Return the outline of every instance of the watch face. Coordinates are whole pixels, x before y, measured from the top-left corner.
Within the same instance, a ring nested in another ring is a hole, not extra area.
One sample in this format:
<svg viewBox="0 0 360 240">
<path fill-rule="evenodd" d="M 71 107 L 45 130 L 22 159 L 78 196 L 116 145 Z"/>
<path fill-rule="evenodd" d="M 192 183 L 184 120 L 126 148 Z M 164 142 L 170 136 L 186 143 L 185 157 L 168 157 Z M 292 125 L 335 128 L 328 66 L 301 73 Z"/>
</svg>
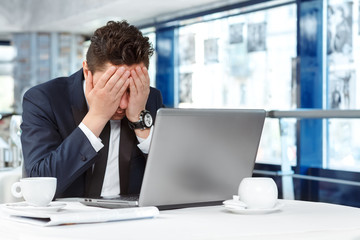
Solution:
<svg viewBox="0 0 360 240">
<path fill-rule="evenodd" d="M 144 117 L 144 123 L 147 128 L 150 128 L 151 127 L 153 122 L 152 117 L 150 113 L 146 113 Z"/>
</svg>

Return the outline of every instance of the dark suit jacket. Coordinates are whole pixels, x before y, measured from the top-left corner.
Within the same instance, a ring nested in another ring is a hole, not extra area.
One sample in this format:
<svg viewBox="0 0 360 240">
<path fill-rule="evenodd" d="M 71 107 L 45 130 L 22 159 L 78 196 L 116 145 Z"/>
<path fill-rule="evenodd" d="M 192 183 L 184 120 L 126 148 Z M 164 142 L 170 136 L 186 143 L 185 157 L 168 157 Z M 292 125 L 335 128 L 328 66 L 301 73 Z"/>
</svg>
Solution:
<svg viewBox="0 0 360 240">
<path fill-rule="evenodd" d="M 66 197 L 99 196 L 101 191 L 107 158 L 109 130 L 106 126 L 100 136 L 105 146 L 98 153 L 94 150 L 86 136 L 78 126 L 88 111 L 83 89 L 83 82 L 84 78 L 82 69 L 68 77 L 58 78 L 39 85 L 32 88 L 25 93 L 23 101 L 23 122 L 21 126 L 22 132 L 21 137 L 26 174 L 31 177 L 42 176 L 52 176 L 57 178 L 57 189 L 55 197 Z M 134 132 L 128 126 L 128 121 L 125 117 L 121 122 L 121 129 L 119 157 L 121 193 L 139 193 L 141 185 L 146 161 L 146 156 L 136 147 L 138 143 Z M 161 94 L 157 89 L 151 88 L 146 108 L 150 111 L 154 120 L 158 109 L 163 106 Z M 91 166 L 96 163 L 93 172 Z"/>
</svg>

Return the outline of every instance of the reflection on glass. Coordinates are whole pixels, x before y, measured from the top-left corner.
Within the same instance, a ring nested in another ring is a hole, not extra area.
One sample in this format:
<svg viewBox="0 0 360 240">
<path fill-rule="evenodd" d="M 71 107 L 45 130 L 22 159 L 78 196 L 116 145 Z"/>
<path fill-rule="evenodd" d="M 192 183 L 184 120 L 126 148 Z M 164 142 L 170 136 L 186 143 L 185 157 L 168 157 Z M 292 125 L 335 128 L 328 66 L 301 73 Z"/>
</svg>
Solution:
<svg viewBox="0 0 360 240">
<path fill-rule="evenodd" d="M 357 109 L 360 105 L 360 100 L 357 96 L 360 87 L 356 80 L 356 76 L 358 76 L 360 68 L 358 63 L 360 46 L 359 43 L 359 31 L 360 27 L 358 23 L 360 7 L 358 1 L 349 1 L 329 0 L 327 10 L 327 45 L 328 85 L 326 94 L 327 98 L 327 109 Z M 357 134 L 360 129 L 360 124 L 358 120 L 340 119 L 331 119 L 327 121 L 327 133 L 324 139 L 327 139 L 327 156 L 324 160 L 324 168 L 354 171 L 360 171 L 360 141 Z"/>
<path fill-rule="evenodd" d="M 180 73 L 180 77 L 179 96 L 179 102 L 182 104 L 188 103 L 192 103 L 192 73 L 182 73 L 181 75 Z"/>
<path fill-rule="evenodd" d="M 179 103 L 179 107 L 222 108 L 253 108 L 276 109 L 289 109 L 297 107 L 294 103 L 295 96 L 293 71 L 294 59 L 296 59 L 296 4 L 290 4 L 284 6 L 218 19 L 186 25 L 179 28 Z M 279 123 L 277 120 L 271 121 L 266 120 L 257 161 L 267 163 L 281 163 L 281 148 Z M 292 152 L 295 148 L 295 131 L 290 131 L 289 142 L 289 155 L 297 156 Z M 291 158 L 292 163 L 296 163 L 296 158 Z"/>
<path fill-rule="evenodd" d="M 150 79 L 150 86 L 155 87 L 156 87 L 156 53 L 154 50 L 154 53 L 149 62 L 149 67 L 148 71 Z M 149 41 L 152 45 L 155 50 L 156 46 L 156 37 L 155 30 L 152 28 L 148 28 L 146 29 L 141 29 L 143 35 L 149 38 Z"/>
<path fill-rule="evenodd" d="M 328 139 L 328 158 L 326 163 L 325 168 L 342 170 L 355 171 L 360 171 L 360 139 L 357 133 L 360 132 L 360 125 L 359 120 L 333 119 L 328 121 L 329 136 Z"/>
</svg>

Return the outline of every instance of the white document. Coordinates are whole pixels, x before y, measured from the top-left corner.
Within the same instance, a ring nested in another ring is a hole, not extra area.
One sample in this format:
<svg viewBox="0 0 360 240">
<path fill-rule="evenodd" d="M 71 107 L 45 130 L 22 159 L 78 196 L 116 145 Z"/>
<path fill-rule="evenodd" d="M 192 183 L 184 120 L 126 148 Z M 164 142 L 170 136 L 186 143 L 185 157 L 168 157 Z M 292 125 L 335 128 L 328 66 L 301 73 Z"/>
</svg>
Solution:
<svg viewBox="0 0 360 240">
<path fill-rule="evenodd" d="M 40 226 L 50 226 L 68 224 L 90 223 L 129 220 L 134 219 L 153 218 L 160 214 L 157 207 L 137 207 L 131 208 L 109 209 L 83 206 L 82 204 L 73 202 L 65 202 L 67 203 L 62 203 L 64 207 L 60 209 L 53 208 L 48 210 L 44 209 L 36 209 L 36 207 L 27 207 L 19 205 L 16 208 L 16 205 L 6 204 L 1 205 L 1 217 L 20 222 L 32 224 Z"/>
</svg>

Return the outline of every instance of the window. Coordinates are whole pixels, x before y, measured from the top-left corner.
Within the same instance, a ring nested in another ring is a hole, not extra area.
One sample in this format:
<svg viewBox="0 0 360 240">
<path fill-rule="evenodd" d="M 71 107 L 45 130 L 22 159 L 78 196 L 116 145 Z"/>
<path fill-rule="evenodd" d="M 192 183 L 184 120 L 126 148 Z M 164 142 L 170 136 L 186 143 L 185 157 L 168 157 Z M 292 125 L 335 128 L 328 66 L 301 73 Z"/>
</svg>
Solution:
<svg viewBox="0 0 360 240">
<path fill-rule="evenodd" d="M 328 0 L 327 9 L 324 9 L 324 14 L 327 14 L 327 28 L 327 41 L 323 44 L 327 44 L 327 81 L 325 95 L 327 98 L 326 104 L 328 109 L 358 109 L 360 106 L 360 98 L 356 96 L 360 93 L 360 86 L 357 81 L 357 77 L 360 73 L 360 34 L 359 1 L 342 1 Z M 324 168 L 341 170 L 360 171 L 360 139 L 358 135 L 360 128 L 360 124 L 359 120 L 338 119 L 331 119 L 327 121 L 327 132 L 324 137 L 327 141 L 327 154 L 324 159 Z"/>
<path fill-rule="evenodd" d="M 9 114 L 14 112 L 14 85 L 13 70 L 14 66 L 13 61 L 16 55 L 16 51 L 14 47 L 9 45 L 0 45 L 0 108 L 0 114 L 3 115 Z M 10 156 L 8 140 L 9 138 L 9 128 L 10 118 L 4 118 L 0 117 L 0 168 L 7 166 Z"/>
<path fill-rule="evenodd" d="M 154 50 L 154 53 L 152 57 L 150 59 L 149 68 L 148 70 L 150 78 L 150 86 L 155 87 L 156 85 L 156 53 Z M 146 28 L 141 30 L 144 36 L 148 37 L 150 42 L 155 50 L 156 48 L 156 37 L 155 28 Z"/>
<path fill-rule="evenodd" d="M 296 108 L 295 93 L 295 77 L 292 77 L 294 60 L 296 62 L 296 38 L 297 16 L 295 3 L 282 6 L 199 22 L 182 26 L 178 29 L 179 49 L 179 61 L 178 70 L 179 87 L 178 107 L 218 108 L 263 108 L 268 110 L 273 109 L 287 109 Z M 257 160 L 262 163 L 281 163 L 281 149 L 279 135 L 279 125 L 277 120 L 267 119 Z M 290 138 L 287 151 L 293 164 L 296 162 L 295 131 L 294 124 L 289 124 Z M 205 16 L 204 20 L 210 18 Z"/>
<path fill-rule="evenodd" d="M 1 85 L 0 92 L 0 113 L 10 113 L 14 111 L 13 107 L 14 101 L 14 90 L 13 65 L 13 61 L 16 55 L 16 52 L 13 46 L 7 45 L 0 45 L 0 87 Z"/>
</svg>

